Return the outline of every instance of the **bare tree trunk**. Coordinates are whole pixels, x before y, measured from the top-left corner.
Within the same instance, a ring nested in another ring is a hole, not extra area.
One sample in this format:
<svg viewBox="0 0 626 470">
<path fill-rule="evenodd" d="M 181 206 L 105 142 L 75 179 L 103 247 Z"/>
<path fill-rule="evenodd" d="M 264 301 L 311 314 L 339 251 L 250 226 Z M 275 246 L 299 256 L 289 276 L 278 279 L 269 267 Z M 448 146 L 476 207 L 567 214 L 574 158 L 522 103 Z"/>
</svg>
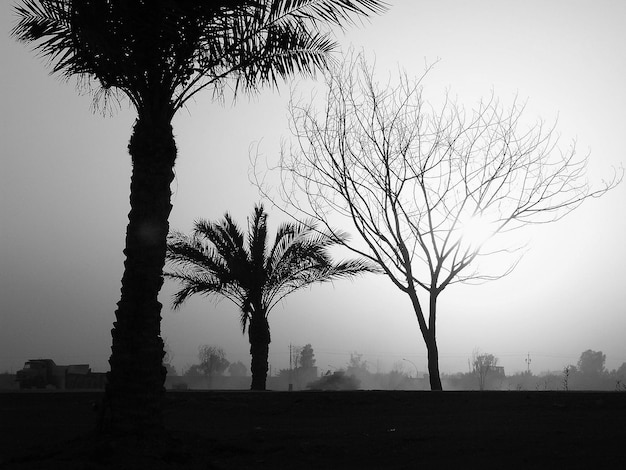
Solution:
<svg viewBox="0 0 626 470">
<path fill-rule="evenodd" d="M 271 341 L 269 325 L 268 321 L 264 313 L 253 315 L 250 320 L 248 328 L 250 346 L 252 379 L 251 390 L 261 391 L 266 390 L 266 383 L 268 368 L 268 361 L 269 345 Z"/>
<path fill-rule="evenodd" d="M 428 366 L 430 386 L 432 391 L 442 391 L 442 385 L 440 377 L 438 357 L 438 349 L 435 336 L 429 334 L 430 338 L 425 338 L 425 342 L 427 347 L 428 357 Z"/>
<path fill-rule="evenodd" d="M 426 324 L 422 308 L 416 293 L 414 285 L 409 281 L 410 286 L 407 292 L 411 300 L 425 344 L 427 348 L 428 358 L 428 367 L 431 390 L 436 391 L 441 391 L 442 387 L 439 370 L 438 357 L 438 350 L 435 333 L 436 313 L 436 302 L 437 296 L 431 293 L 429 308 L 430 313 L 428 325 Z"/>
<path fill-rule="evenodd" d="M 127 228 L 125 254 L 125 268 L 122 280 L 121 295 L 112 332 L 112 349 L 106 394 L 111 410 L 113 431 L 123 434 L 145 434 L 157 432 L 162 429 L 161 403 L 164 393 L 166 370 L 162 363 L 164 355 L 164 345 L 160 333 L 161 310 L 162 306 L 157 297 L 163 282 L 162 271 L 165 261 L 166 239 L 169 228 L 168 219 L 171 210 L 170 195 L 170 185 L 174 176 L 173 167 L 176 156 L 176 148 L 169 118 L 157 118 L 140 114 L 134 127 L 129 146 L 133 167 L 131 182 L 129 222 Z"/>
<path fill-rule="evenodd" d="M 428 362 L 429 378 L 432 391 L 442 391 L 442 385 L 440 377 L 439 366 L 438 348 L 436 338 L 437 300 L 439 292 L 434 288 L 432 286 L 429 295 L 429 318 L 427 335 L 424 337 L 428 353 Z M 435 275 L 433 278 L 433 284 L 436 284 L 437 279 Z"/>
</svg>

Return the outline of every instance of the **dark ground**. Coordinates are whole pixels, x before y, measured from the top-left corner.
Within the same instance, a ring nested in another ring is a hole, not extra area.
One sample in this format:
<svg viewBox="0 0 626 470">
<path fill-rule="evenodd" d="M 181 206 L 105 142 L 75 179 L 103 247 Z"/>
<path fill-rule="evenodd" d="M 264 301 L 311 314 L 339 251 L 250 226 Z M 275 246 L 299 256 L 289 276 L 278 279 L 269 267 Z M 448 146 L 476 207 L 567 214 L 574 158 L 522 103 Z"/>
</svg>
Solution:
<svg viewBox="0 0 626 470">
<path fill-rule="evenodd" d="M 139 468 L 258 469 L 431 468 L 489 468 L 626 469 L 626 392 L 415 392 L 381 391 L 333 392 L 188 392 L 167 392 L 165 419 L 169 433 L 179 445 L 177 451 L 169 452 L 165 443 L 157 449 L 122 450 L 109 442 L 96 442 L 83 437 L 94 430 L 97 414 L 91 406 L 101 398 L 100 393 L 54 392 L 0 393 L 0 469 L 72 469 Z"/>
</svg>

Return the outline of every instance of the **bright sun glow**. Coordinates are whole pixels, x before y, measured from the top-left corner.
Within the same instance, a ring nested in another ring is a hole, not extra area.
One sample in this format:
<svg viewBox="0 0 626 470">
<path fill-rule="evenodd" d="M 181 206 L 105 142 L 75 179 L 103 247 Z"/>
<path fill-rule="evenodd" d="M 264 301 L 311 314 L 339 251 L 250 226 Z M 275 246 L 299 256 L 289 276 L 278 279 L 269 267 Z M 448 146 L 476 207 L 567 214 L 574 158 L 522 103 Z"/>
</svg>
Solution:
<svg viewBox="0 0 626 470">
<path fill-rule="evenodd" d="M 478 216 L 476 217 L 472 217 L 461 225 L 460 235 L 463 241 L 463 246 L 468 246 L 472 249 L 478 248 L 490 238 L 494 234 L 495 228 L 494 223 L 490 218 Z"/>
</svg>

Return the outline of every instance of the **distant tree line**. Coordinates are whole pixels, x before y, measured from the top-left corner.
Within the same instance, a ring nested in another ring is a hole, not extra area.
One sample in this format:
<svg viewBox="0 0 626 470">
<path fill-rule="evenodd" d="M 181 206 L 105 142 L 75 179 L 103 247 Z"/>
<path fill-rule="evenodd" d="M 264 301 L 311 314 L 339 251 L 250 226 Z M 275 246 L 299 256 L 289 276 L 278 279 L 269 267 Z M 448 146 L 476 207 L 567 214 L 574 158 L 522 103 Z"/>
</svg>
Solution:
<svg viewBox="0 0 626 470">
<path fill-rule="evenodd" d="M 626 361 L 617 369 L 609 370 L 605 367 L 606 355 L 601 351 L 588 350 L 582 352 L 576 365 L 565 365 L 561 371 L 544 373 L 536 375 L 529 370 L 508 376 L 497 366 L 498 358 L 490 354 L 478 354 L 473 357 L 472 370 L 467 373 L 443 374 L 442 379 L 448 389 L 469 390 L 475 389 L 484 390 L 503 390 L 536 391 L 560 390 L 564 391 L 575 390 L 609 390 L 626 391 Z"/>
<path fill-rule="evenodd" d="M 174 372 L 169 375 L 173 376 L 171 386 L 176 389 L 197 388 L 222 388 L 220 384 L 216 384 L 216 378 L 223 377 L 227 371 L 230 377 L 243 378 L 247 378 L 247 368 L 241 361 L 231 362 L 227 360 L 223 349 L 218 346 L 205 344 L 198 347 L 198 362 L 187 366 L 179 377 L 174 367 L 169 364 L 165 364 L 168 369 Z"/>
<path fill-rule="evenodd" d="M 587 350 L 582 352 L 576 364 L 568 364 L 559 371 L 535 374 L 529 370 L 506 375 L 503 367 L 499 366 L 499 359 L 496 355 L 475 349 L 472 354 L 469 371 L 441 375 L 446 389 L 459 390 L 563 391 L 576 390 L 607 390 L 626 391 L 626 362 L 616 369 L 610 370 L 605 367 L 606 355 L 601 351 Z M 316 367 L 315 351 L 310 343 L 303 347 L 293 346 L 291 354 L 291 368 L 280 369 L 274 378 L 273 387 L 279 390 L 287 390 L 290 383 L 297 390 L 346 390 L 369 389 L 394 390 L 429 390 L 429 383 L 427 373 L 421 379 L 413 378 L 406 372 L 402 360 L 394 363 L 390 372 L 372 372 L 368 362 L 361 353 L 353 352 L 344 366 L 333 370 Z M 199 363 L 187 367 L 181 376 L 191 383 L 201 383 L 203 387 L 211 387 L 213 378 L 227 373 L 232 377 L 244 377 L 247 373 L 247 367 L 240 361 L 231 364 L 225 357 L 223 350 L 216 346 L 204 345 L 199 348 Z M 169 363 L 173 357 L 167 339 L 165 343 L 166 359 L 165 365 L 172 375 L 176 375 L 176 369 Z"/>
</svg>

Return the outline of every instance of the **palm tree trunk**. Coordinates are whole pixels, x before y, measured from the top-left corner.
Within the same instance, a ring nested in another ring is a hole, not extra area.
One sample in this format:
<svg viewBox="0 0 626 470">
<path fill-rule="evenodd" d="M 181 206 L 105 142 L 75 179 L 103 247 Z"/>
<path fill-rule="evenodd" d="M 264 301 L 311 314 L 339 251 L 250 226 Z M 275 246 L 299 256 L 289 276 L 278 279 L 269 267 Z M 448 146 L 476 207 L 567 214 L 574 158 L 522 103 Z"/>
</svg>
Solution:
<svg viewBox="0 0 626 470">
<path fill-rule="evenodd" d="M 168 219 L 171 210 L 170 195 L 170 185 L 174 176 L 173 167 L 176 156 L 176 150 L 170 118 L 156 117 L 140 113 L 134 127 L 129 147 L 133 165 L 131 181 L 129 222 L 127 228 L 125 254 L 125 268 L 122 280 L 121 295 L 112 332 L 112 350 L 106 397 L 111 407 L 112 426 L 114 431 L 122 434 L 145 434 L 162 429 L 161 403 L 164 393 L 166 370 L 162 363 L 164 355 L 164 345 L 160 335 L 161 305 L 157 298 L 163 283 L 162 270 L 165 262 L 166 240 L 169 228 Z"/>
<path fill-rule="evenodd" d="M 259 315 L 253 315 L 250 321 L 248 328 L 250 346 L 252 379 L 251 390 L 261 391 L 266 390 L 266 383 L 268 368 L 268 361 L 269 345 L 271 341 L 269 324 L 264 312 Z"/>
</svg>

